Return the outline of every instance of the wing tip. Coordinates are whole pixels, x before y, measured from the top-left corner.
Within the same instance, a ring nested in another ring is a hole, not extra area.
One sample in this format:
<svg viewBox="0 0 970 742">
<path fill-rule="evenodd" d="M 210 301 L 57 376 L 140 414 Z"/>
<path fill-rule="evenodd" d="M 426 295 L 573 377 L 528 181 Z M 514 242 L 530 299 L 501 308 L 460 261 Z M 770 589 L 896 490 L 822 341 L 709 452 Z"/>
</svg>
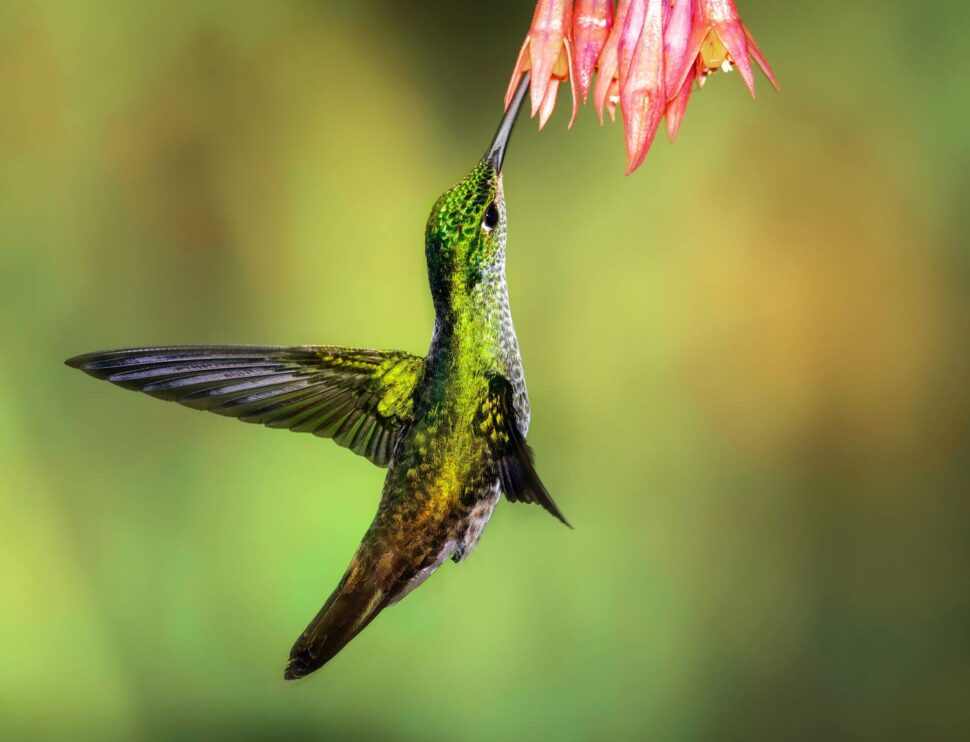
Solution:
<svg viewBox="0 0 970 742">
<path fill-rule="evenodd" d="M 140 354 L 154 349 L 133 348 L 129 349 L 110 350 L 90 352 L 82 354 L 66 359 L 64 362 L 67 366 L 78 369 L 94 375 L 100 363 L 116 361 L 127 357 L 136 356 Z"/>
<path fill-rule="evenodd" d="M 64 363 L 68 367 L 79 370 L 95 378 L 104 380 L 107 376 L 103 373 L 99 373 L 96 363 L 105 356 L 105 353 L 99 352 L 78 355 L 65 360 Z"/>
</svg>

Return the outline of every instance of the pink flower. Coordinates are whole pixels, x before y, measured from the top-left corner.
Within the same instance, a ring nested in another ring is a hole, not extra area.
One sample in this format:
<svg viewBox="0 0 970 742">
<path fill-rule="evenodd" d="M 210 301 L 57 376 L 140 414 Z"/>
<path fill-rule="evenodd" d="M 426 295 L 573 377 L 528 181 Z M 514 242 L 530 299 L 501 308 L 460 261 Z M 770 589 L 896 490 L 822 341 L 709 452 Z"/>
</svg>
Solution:
<svg viewBox="0 0 970 742">
<path fill-rule="evenodd" d="M 577 87 L 584 104 L 592 86 L 594 105 L 601 124 L 605 109 L 614 120 L 617 103 L 621 108 L 625 133 L 628 174 L 638 168 L 649 151 L 662 119 L 666 116 L 669 139 L 675 141 L 696 81 L 702 86 L 708 76 L 719 69 L 728 70 L 737 67 L 753 97 L 754 89 L 752 57 L 778 89 L 773 72 L 738 14 L 734 0 L 617 0 L 615 11 L 613 0 L 538 0 L 531 27 L 519 55 L 506 98 L 506 107 L 525 72 L 532 70 L 532 116 L 539 114 L 540 129 L 544 126 L 554 109 L 558 87 L 562 82 L 571 81 L 573 97 L 572 125 L 578 108 Z"/>
<path fill-rule="evenodd" d="M 682 52 L 670 60 L 670 72 L 667 83 L 679 91 L 688 75 L 693 64 L 699 81 L 702 86 L 706 77 L 719 69 L 729 70 L 735 65 L 753 98 L 755 94 L 754 76 L 750 58 L 755 60 L 776 89 L 779 87 L 775 76 L 751 34 L 740 19 L 734 0 L 677 0 L 677 5 L 690 2 L 692 9 L 689 34 L 681 26 L 675 31 L 671 30 L 671 42 L 676 48 L 686 39 Z"/>
<path fill-rule="evenodd" d="M 571 36 L 572 32 L 572 0 L 539 0 L 530 29 L 521 49 L 505 99 L 505 104 L 507 108 L 524 73 L 532 69 L 531 88 L 532 118 L 539 114 L 539 128 L 543 127 L 553 112 L 560 83 L 570 80 L 570 70 L 572 66 Z M 573 111 L 570 126 L 575 118 L 578 104 L 575 87 L 571 85 L 573 104 Z"/>
</svg>

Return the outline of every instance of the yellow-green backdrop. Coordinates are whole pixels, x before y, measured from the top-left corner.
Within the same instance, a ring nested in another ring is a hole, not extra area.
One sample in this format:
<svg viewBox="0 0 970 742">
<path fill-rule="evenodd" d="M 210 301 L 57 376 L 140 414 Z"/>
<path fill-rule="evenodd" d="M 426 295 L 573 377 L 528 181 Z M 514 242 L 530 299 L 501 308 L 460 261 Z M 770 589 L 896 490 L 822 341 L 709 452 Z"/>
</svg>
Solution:
<svg viewBox="0 0 970 742">
<path fill-rule="evenodd" d="M 967 13 L 963 2 L 739 2 L 783 86 L 776 95 L 762 77 L 753 103 L 736 75 L 717 75 L 693 101 L 677 145 L 659 139 L 641 171 L 625 179 L 621 128 L 599 128 L 589 107 L 569 133 L 562 109 L 543 133 L 522 120 L 505 167 L 510 220 L 508 281 L 533 404 L 532 442 L 543 478 L 577 529 L 571 533 L 535 506 L 502 504 L 475 554 L 458 568 L 449 563 L 410 599 L 384 614 L 323 671 L 296 685 L 280 679 L 289 646 L 338 580 L 375 509 L 384 472 L 327 441 L 249 426 L 132 395 L 62 366 L 65 357 L 89 350 L 157 343 L 356 344 L 423 352 L 432 329 L 421 234 L 431 201 L 470 167 L 493 133 L 507 76 L 532 14 L 531 2 L 33 1 L 0 3 L 0 385 L 0 736 L 12 739 L 244 738 L 427 739 L 967 739 L 970 677 L 968 272 Z"/>
</svg>

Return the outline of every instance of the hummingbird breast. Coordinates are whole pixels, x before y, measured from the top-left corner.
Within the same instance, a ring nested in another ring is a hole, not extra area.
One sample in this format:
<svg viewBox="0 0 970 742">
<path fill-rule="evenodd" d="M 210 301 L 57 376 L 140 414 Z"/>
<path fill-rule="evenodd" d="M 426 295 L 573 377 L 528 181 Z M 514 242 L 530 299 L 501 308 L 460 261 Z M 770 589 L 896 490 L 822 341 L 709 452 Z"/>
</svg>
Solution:
<svg viewBox="0 0 970 742">
<path fill-rule="evenodd" d="M 494 261 L 483 270 L 475 284 L 467 293 L 453 296 L 451 305 L 436 308 L 435 327 L 428 356 L 429 366 L 450 367 L 458 373 L 450 373 L 449 383 L 461 385 L 464 377 L 498 374 L 509 380 L 514 392 L 513 399 L 517 422 L 523 436 L 527 435 L 530 419 L 530 408 L 521 356 L 512 317 L 505 274 L 505 252 L 503 247 L 495 256 Z"/>
<path fill-rule="evenodd" d="M 436 322 L 423 377 L 415 393 L 414 421 L 400 436 L 390 463 L 379 510 L 366 538 L 402 555 L 410 568 L 397 575 L 391 599 L 394 603 L 423 582 L 449 557 L 458 563 L 474 549 L 501 495 L 492 444 L 478 422 L 494 376 L 500 375 L 511 383 L 516 419 L 524 437 L 529 427 L 529 405 L 519 348 L 511 316 L 504 270 L 504 251 L 500 252 L 472 286 L 456 286 L 449 294 L 449 301 L 436 306 Z"/>
</svg>

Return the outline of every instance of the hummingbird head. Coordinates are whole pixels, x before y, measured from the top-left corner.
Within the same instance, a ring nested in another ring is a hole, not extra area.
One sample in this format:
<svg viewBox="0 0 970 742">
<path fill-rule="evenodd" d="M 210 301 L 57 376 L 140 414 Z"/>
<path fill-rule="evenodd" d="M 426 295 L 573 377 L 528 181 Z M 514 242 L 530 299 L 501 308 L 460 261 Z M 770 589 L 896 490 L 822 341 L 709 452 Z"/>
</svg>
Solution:
<svg viewBox="0 0 970 742">
<path fill-rule="evenodd" d="M 515 119 L 528 89 L 529 77 L 526 73 L 504 116 L 489 148 L 481 160 L 468 175 L 439 197 L 432 209 L 426 229 L 426 254 L 432 294 L 437 308 L 452 306 L 457 297 L 470 295 L 486 278 L 504 275 L 506 231 L 506 214 L 501 171 Z"/>
</svg>

